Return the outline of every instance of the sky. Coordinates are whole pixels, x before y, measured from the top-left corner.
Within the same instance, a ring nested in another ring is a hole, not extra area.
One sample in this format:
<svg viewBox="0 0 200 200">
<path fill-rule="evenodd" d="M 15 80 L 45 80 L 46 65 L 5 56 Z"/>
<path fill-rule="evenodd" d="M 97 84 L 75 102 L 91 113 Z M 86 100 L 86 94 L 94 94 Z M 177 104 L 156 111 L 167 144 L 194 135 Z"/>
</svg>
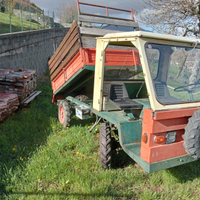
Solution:
<svg viewBox="0 0 200 200">
<path fill-rule="evenodd" d="M 138 11 L 142 9 L 142 6 L 138 3 L 142 1 L 140 0 L 109 0 L 111 1 L 105 0 L 78 0 L 81 2 L 94 4 L 107 6 L 110 7 L 114 7 L 123 9 L 127 9 L 129 10 L 131 8 L 138 10 Z M 57 8 L 59 4 L 64 3 L 69 3 L 73 1 L 76 2 L 76 0 L 32 0 L 30 1 L 34 3 L 42 9 L 52 11 L 56 11 Z"/>
<path fill-rule="evenodd" d="M 80 2 L 89 3 L 93 4 L 100 5 L 117 8 L 129 10 L 132 8 L 132 9 L 137 11 L 138 13 L 144 9 L 144 8 L 141 3 L 141 0 L 79 0 Z M 57 8 L 58 8 L 60 4 L 67 4 L 72 2 L 76 3 L 76 0 L 30 0 L 43 10 L 45 10 L 46 15 L 49 10 L 50 16 L 52 16 L 51 12 L 52 14 L 53 10 L 56 15 Z M 139 25 L 140 27 L 146 30 L 150 30 L 152 29 L 147 27 L 140 24 Z M 87 7 L 83 6 L 81 7 L 82 9 L 86 8 L 91 9 L 91 7 Z M 97 12 L 101 11 L 101 9 L 99 10 L 98 8 Z M 92 10 L 87 10 L 87 12 L 90 12 Z M 137 18 L 134 19 L 137 21 Z M 95 12 L 93 9 L 93 13 Z M 85 10 L 84 11 L 85 13 Z"/>
</svg>

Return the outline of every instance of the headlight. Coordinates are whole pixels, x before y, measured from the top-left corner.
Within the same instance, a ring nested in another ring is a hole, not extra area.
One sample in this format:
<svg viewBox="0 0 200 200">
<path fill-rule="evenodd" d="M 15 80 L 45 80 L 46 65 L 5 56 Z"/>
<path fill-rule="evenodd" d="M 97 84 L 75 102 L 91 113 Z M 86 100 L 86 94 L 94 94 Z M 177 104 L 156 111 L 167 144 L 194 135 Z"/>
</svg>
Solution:
<svg viewBox="0 0 200 200">
<path fill-rule="evenodd" d="M 170 131 L 172 132 L 167 132 L 166 137 L 166 144 L 169 144 L 175 142 L 177 133 L 176 131 Z"/>
</svg>

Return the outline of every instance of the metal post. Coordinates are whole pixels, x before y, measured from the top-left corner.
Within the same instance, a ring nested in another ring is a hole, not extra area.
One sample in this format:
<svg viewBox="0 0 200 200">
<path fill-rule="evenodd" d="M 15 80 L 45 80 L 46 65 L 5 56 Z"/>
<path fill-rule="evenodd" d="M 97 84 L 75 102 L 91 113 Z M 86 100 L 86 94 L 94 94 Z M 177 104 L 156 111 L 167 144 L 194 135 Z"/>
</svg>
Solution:
<svg viewBox="0 0 200 200">
<path fill-rule="evenodd" d="M 9 16 L 10 28 L 10 33 L 12 33 L 11 18 L 10 6 L 10 2 L 8 2 L 9 12 Z"/>
<path fill-rule="evenodd" d="M 30 4 L 29 6 L 30 18 L 30 30 L 32 30 L 31 17 L 31 13 Z"/>
<path fill-rule="evenodd" d="M 60 19 L 60 29 L 61 27 L 61 17 Z"/>
<path fill-rule="evenodd" d="M 55 28 L 54 19 L 54 10 L 53 13 L 53 28 Z"/>
<path fill-rule="evenodd" d="M 22 12 L 22 3 L 20 3 L 20 7 L 21 15 L 21 31 L 23 31 L 23 25 Z"/>
<path fill-rule="evenodd" d="M 45 30 L 45 24 L 44 13 L 44 9 L 43 12 L 43 18 L 44 28 Z"/>
<path fill-rule="evenodd" d="M 49 28 L 50 26 L 50 22 L 49 13 L 49 9 L 48 12 L 48 16 Z"/>
<path fill-rule="evenodd" d="M 76 0 L 78 10 L 78 14 L 79 16 L 81 12 L 80 11 L 79 0 Z"/>
<path fill-rule="evenodd" d="M 39 11 L 40 10 L 36 9 L 37 19 L 38 27 L 38 31 L 39 29 L 39 22 L 38 17 Z"/>
<path fill-rule="evenodd" d="M 131 16 L 133 20 L 134 21 L 135 21 L 133 13 L 133 9 L 131 7 Z"/>
<path fill-rule="evenodd" d="M 106 6 L 106 11 L 107 17 L 109 17 L 108 8 Z"/>
</svg>

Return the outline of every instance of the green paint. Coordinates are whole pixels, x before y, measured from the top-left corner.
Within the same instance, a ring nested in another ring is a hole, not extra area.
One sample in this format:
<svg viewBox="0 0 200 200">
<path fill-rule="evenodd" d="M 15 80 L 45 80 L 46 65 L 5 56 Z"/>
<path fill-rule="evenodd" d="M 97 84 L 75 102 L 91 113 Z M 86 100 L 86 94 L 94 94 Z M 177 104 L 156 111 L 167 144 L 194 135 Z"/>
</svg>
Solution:
<svg viewBox="0 0 200 200">
<path fill-rule="evenodd" d="M 139 99 L 132 99 L 135 101 L 143 105 L 143 109 L 147 108 L 150 109 L 151 108 L 149 99 L 147 98 L 143 98 Z"/>
<path fill-rule="evenodd" d="M 95 71 L 95 65 L 84 65 L 84 68 L 88 70 Z"/>
<path fill-rule="evenodd" d="M 152 164 L 145 162 L 140 156 L 141 142 L 142 124 L 142 120 L 140 119 L 132 120 L 131 121 L 129 116 L 126 112 L 122 111 L 102 112 L 98 112 L 92 109 L 92 105 L 89 105 L 85 103 L 81 102 L 76 99 L 72 97 L 67 97 L 68 100 L 78 105 L 84 105 L 89 107 L 92 112 L 113 124 L 117 125 L 120 143 L 124 151 L 135 161 L 144 169 L 146 173 L 150 173 L 166 169 L 180 165 L 195 161 L 198 160 L 186 155 L 182 156 L 168 159 L 163 161 L 151 163 Z M 150 108 L 150 104 L 148 99 L 134 99 L 134 100 L 143 105 L 143 109 L 148 108 Z"/>
<path fill-rule="evenodd" d="M 148 98 L 144 98 L 140 99 L 132 99 L 135 101 L 143 105 L 143 108 L 141 112 L 139 113 L 141 114 L 136 113 L 136 110 L 133 111 L 133 114 L 137 115 L 141 118 L 143 119 L 144 111 L 144 109 L 151 109 L 150 102 Z"/>
<path fill-rule="evenodd" d="M 105 65 L 104 67 L 106 71 L 107 68 L 115 68 L 115 69 L 119 68 L 117 69 L 126 68 L 133 70 L 137 72 L 137 74 L 141 72 L 142 72 L 142 67 L 140 66 L 115 66 L 111 65 L 113 66 L 109 65 Z M 84 68 L 88 70 L 94 71 L 95 69 L 95 65 L 84 65 Z"/>
<path fill-rule="evenodd" d="M 142 120 L 138 119 L 139 120 L 134 120 L 129 122 L 123 123 L 118 122 L 117 125 L 118 129 L 118 133 L 120 141 L 121 146 L 125 145 L 123 144 L 128 144 L 136 142 L 141 141 L 142 125 Z"/>
<path fill-rule="evenodd" d="M 129 111 L 126 111 L 126 115 L 129 119 L 130 120 L 134 120 L 135 118 L 131 111 L 127 112 Z"/>
<path fill-rule="evenodd" d="M 130 144 L 127 144 L 122 146 L 123 150 L 134 160 L 144 169 L 146 173 L 150 173 L 166 169 L 184 164 L 191 162 L 198 160 L 197 159 L 193 159 L 191 156 L 185 155 L 168 159 L 163 161 L 151 163 L 152 164 L 148 163 L 147 162 L 140 158 L 140 149 L 141 144 L 139 143 L 134 143 Z"/>
<path fill-rule="evenodd" d="M 122 111 L 102 112 L 98 112 L 93 109 L 92 110 L 92 105 L 89 105 L 82 102 L 72 97 L 67 97 L 68 100 L 78 105 L 84 105 L 90 107 L 90 110 L 97 115 L 102 118 L 117 126 L 118 130 L 119 137 L 120 143 L 121 145 L 131 143 L 138 141 L 141 141 L 142 124 L 142 120 L 140 119 L 135 120 L 131 119 L 129 115 L 130 113 L 129 111 L 125 112 L 126 111 Z"/>
<path fill-rule="evenodd" d="M 136 98 L 147 98 L 148 96 L 147 97 L 147 92 L 146 85 L 141 83 L 142 82 L 138 83 L 136 82 L 134 83 L 125 83 L 126 88 L 129 96 L 129 98 L 133 99 Z M 140 81 L 142 81 L 141 79 Z"/>
</svg>

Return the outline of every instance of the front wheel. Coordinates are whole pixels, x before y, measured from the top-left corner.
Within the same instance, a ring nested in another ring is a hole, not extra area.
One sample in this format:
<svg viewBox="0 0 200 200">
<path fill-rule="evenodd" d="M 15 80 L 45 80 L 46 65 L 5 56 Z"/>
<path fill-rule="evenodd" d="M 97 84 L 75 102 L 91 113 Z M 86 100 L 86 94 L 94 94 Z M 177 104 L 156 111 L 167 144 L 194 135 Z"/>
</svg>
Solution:
<svg viewBox="0 0 200 200">
<path fill-rule="evenodd" d="M 188 119 L 190 120 L 185 128 L 185 134 L 183 136 L 184 142 L 183 146 L 184 146 L 187 153 L 192 157 L 196 159 L 200 159 L 200 109 L 196 111 L 195 111 L 192 117 Z"/>
<path fill-rule="evenodd" d="M 102 168 L 106 169 L 110 167 L 111 165 L 111 149 L 112 151 L 111 146 L 111 131 L 110 127 L 108 123 L 102 123 L 100 127 L 100 164 Z"/>
<path fill-rule="evenodd" d="M 60 103 L 58 110 L 58 117 L 60 122 L 63 126 L 64 128 L 68 126 L 70 126 L 71 118 L 72 120 L 72 109 L 69 101 L 65 100 L 62 100 Z"/>
</svg>

